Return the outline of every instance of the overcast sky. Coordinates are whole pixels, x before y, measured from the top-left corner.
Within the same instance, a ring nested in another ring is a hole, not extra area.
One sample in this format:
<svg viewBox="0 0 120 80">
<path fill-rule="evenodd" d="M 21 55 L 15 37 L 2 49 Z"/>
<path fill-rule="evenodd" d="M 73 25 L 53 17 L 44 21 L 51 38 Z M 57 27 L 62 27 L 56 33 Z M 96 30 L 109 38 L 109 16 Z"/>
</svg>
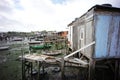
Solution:
<svg viewBox="0 0 120 80">
<path fill-rule="evenodd" d="M 115 7 L 119 7 L 120 9 L 120 0 L 0 0 L 0 32 L 15 31 L 20 31 L 25 32 L 32 31 L 36 31 L 49 30 L 47 31 L 54 30 L 59 31 L 66 30 L 68 24 L 72 21 L 77 17 L 79 17 L 89 9 L 93 6 L 97 4 L 101 4 L 108 3 L 112 4 Z"/>
</svg>

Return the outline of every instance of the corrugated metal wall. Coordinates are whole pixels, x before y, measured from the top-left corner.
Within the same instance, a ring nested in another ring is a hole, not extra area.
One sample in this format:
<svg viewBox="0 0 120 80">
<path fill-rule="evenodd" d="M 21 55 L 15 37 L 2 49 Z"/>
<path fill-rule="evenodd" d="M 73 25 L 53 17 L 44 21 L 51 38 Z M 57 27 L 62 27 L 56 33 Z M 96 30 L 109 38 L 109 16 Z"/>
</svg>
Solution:
<svg viewBox="0 0 120 80">
<path fill-rule="evenodd" d="M 95 51 L 95 56 L 93 57 L 98 58 L 119 58 L 120 56 L 120 15 L 117 16 L 114 14 L 115 15 L 111 14 L 106 14 L 105 13 L 97 15 L 95 21 L 96 19 L 95 23 L 96 21 L 95 25 L 96 23 L 95 27 L 96 29 L 95 31 L 96 33 L 95 38 L 96 42 Z"/>
<path fill-rule="evenodd" d="M 108 40 L 110 41 L 108 44 L 108 54 L 111 58 L 111 56 L 119 57 L 120 59 L 120 16 L 113 16 L 112 22 L 113 22 L 111 26 L 110 28 L 109 26 L 109 32 L 108 36 L 109 36 Z M 112 37 L 111 38 L 111 36 L 112 36 Z"/>
</svg>

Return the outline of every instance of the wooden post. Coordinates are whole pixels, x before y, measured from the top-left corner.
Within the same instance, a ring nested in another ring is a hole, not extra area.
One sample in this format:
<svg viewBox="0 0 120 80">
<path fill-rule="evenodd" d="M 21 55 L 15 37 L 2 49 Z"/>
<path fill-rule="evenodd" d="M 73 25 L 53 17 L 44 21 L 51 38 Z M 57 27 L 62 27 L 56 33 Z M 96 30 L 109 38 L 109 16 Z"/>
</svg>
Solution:
<svg viewBox="0 0 120 80">
<path fill-rule="evenodd" d="M 119 77 L 119 71 L 118 73 L 119 69 L 119 61 L 117 60 L 115 60 L 115 71 L 114 76 L 114 80 L 119 80 L 118 75 Z"/>
<path fill-rule="evenodd" d="M 22 80 L 25 80 L 25 62 L 22 58 Z"/>
<path fill-rule="evenodd" d="M 64 75 L 65 77 L 64 73 L 64 69 L 65 65 L 64 67 L 65 63 L 64 58 L 62 58 L 61 67 L 61 80 L 64 80 Z"/>
<path fill-rule="evenodd" d="M 33 80 L 32 77 L 32 71 L 33 69 L 32 62 L 30 62 L 30 67 L 31 73 L 30 74 L 31 80 Z"/>
<path fill-rule="evenodd" d="M 120 79 L 120 59 L 118 59 L 118 71 L 117 69 L 118 73 L 118 80 Z"/>
<path fill-rule="evenodd" d="M 38 65 L 38 80 L 40 80 L 40 68 L 41 62 L 39 60 Z"/>
<path fill-rule="evenodd" d="M 91 59 L 90 60 L 89 65 L 89 69 L 88 80 L 93 80 L 94 79 L 95 69 L 95 60 Z"/>
<path fill-rule="evenodd" d="M 21 48 L 22 56 L 22 80 L 25 80 L 25 59 L 23 58 L 24 54 L 23 50 Z"/>
<path fill-rule="evenodd" d="M 24 80 L 26 80 L 27 79 L 29 74 L 31 73 L 29 73 L 30 71 L 30 63 L 25 60 L 24 61 L 24 68 L 23 66 L 24 70 Z"/>
<path fill-rule="evenodd" d="M 42 65 L 42 70 L 44 75 L 45 70 L 44 72 L 44 65 Z"/>
</svg>

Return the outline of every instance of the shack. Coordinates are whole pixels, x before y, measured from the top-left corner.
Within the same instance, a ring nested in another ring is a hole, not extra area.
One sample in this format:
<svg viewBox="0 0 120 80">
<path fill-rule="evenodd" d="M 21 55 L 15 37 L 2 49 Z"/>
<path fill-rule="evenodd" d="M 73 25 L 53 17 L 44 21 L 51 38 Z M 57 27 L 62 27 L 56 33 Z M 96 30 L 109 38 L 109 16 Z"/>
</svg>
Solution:
<svg viewBox="0 0 120 80">
<path fill-rule="evenodd" d="M 102 5 L 96 5 L 89 9 L 88 12 L 87 12 L 80 17 L 75 19 L 75 20 L 71 22 L 68 26 L 70 28 L 69 33 L 69 35 L 70 39 L 69 39 L 71 43 L 71 47 L 74 52 L 64 57 L 65 60 L 72 56 L 76 54 L 80 54 L 78 56 L 80 60 L 85 61 L 80 58 L 81 56 L 81 54 L 89 59 L 88 63 L 89 65 L 89 80 L 94 80 L 91 78 L 94 74 L 92 73 L 97 65 L 100 63 L 99 65 L 105 68 L 106 65 L 110 70 L 112 70 L 113 71 L 112 80 L 116 80 L 120 79 L 120 8 L 112 7 L 112 5 L 108 4 L 104 4 Z"/>
</svg>

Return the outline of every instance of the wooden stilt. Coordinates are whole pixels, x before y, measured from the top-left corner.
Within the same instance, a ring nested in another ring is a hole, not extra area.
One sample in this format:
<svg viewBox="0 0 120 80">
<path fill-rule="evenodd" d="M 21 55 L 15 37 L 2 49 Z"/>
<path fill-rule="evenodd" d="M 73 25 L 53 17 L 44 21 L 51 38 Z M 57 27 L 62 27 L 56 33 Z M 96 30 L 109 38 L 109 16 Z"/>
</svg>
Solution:
<svg viewBox="0 0 120 80">
<path fill-rule="evenodd" d="M 64 73 L 64 69 L 65 65 L 64 67 L 65 62 L 63 58 L 62 57 L 61 69 L 61 80 L 64 80 L 64 75 L 65 77 Z"/>
<path fill-rule="evenodd" d="M 93 80 L 94 79 L 95 69 L 95 62 L 92 58 L 89 63 L 89 69 L 88 80 Z"/>
<path fill-rule="evenodd" d="M 114 76 L 114 80 L 119 80 L 118 75 L 119 77 L 119 71 L 118 73 L 119 69 L 119 64 L 118 60 L 115 60 L 115 71 Z"/>
<path fill-rule="evenodd" d="M 23 57 L 24 53 L 22 49 L 21 48 L 22 56 L 22 80 L 25 80 L 25 59 L 23 59 Z"/>
<path fill-rule="evenodd" d="M 102 71 L 102 80 L 104 80 L 104 71 Z"/>
<path fill-rule="evenodd" d="M 38 62 L 38 80 L 40 80 L 40 70 L 41 62 Z"/>
<path fill-rule="evenodd" d="M 118 73 L 118 79 L 120 79 L 120 58 L 118 61 L 118 70 L 119 68 Z"/>
<path fill-rule="evenodd" d="M 22 80 L 25 80 L 25 62 L 22 58 Z"/>
<path fill-rule="evenodd" d="M 32 74 L 33 70 L 32 72 L 33 69 L 32 62 L 30 62 L 30 69 L 31 73 L 30 74 L 31 80 L 32 80 Z"/>
<path fill-rule="evenodd" d="M 44 70 L 44 63 L 42 61 L 42 67 L 43 75 L 45 71 Z"/>
</svg>

